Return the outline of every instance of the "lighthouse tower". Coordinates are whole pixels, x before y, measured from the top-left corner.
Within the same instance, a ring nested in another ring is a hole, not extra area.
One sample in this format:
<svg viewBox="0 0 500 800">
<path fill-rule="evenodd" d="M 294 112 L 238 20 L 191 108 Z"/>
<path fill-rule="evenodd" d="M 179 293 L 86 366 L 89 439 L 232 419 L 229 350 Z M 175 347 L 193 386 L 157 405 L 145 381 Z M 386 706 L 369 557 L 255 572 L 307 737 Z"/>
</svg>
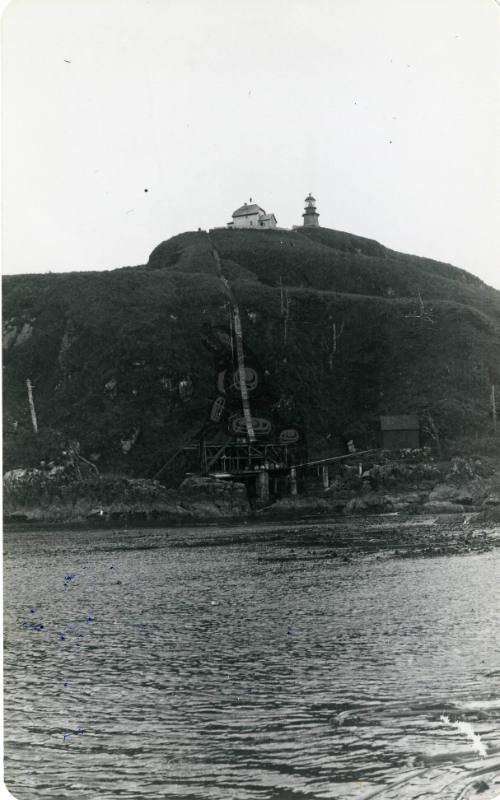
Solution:
<svg viewBox="0 0 500 800">
<path fill-rule="evenodd" d="M 310 192 L 305 201 L 306 205 L 305 210 L 303 214 L 303 227 L 319 227 L 319 215 L 317 212 L 315 204 L 317 202 Z"/>
</svg>

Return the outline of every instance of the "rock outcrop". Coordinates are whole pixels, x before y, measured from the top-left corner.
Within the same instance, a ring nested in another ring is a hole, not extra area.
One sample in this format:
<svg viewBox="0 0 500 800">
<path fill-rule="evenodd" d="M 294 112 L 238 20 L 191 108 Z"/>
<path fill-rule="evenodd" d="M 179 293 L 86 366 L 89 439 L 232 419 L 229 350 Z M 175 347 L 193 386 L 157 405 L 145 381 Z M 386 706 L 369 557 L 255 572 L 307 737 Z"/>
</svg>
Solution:
<svg viewBox="0 0 500 800">
<path fill-rule="evenodd" d="M 95 477 L 84 480 L 76 480 L 63 472 L 51 473 L 40 470 L 14 470 L 4 475 L 4 511 L 6 521 L 17 521 L 51 523 L 87 523 L 98 524 L 126 522 L 143 523 L 161 521 L 182 522 L 241 517 L 250 513 L 245 485 L 206 478 L 188 478 L 177 490 L 167 489 L 157 481 L 125 478 Z"/>
</svg>

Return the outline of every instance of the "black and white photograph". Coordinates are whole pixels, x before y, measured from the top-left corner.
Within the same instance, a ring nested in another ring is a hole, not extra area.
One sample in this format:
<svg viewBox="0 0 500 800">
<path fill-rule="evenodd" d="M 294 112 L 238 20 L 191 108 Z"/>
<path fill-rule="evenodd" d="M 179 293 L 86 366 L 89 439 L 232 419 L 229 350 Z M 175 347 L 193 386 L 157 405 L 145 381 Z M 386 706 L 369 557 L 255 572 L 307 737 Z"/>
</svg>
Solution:
<svg viewBox="0 0 500 800">
<path fill-rule="evenodd" d="M 13 0 L 1 3 L 2 131 L 3 517 L 3 768 L 0 796 L 17 800 L 500 800 L 500 0 Z"/>
</svg>

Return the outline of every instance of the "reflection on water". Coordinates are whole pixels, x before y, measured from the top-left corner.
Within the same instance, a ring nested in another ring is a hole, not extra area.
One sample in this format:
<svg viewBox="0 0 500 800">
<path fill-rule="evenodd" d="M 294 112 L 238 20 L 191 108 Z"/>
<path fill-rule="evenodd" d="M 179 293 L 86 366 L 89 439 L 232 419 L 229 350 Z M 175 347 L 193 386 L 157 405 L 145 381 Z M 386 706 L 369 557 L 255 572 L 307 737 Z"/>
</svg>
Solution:
<svg viewBox="0 0 500 800">
<path fill-rule="evenodd" d="M 291 549 L 278 538 L 245 536 L 245 543 L 235 544 L 238 532 L 213 547 L 200 531 L 148 531 L 5 533 L 5 767 L 7 784 L 16 797 L 89 800 L 113 798 L 212 798 L 234 800 L 294 798 L 366 798 L 396 779 L 402 781 L 398 797 L 411 797 L 411 777 L 429 772 L 444 776 L 452 765 L 482 765 L 466 737 L 439 721 L 440 714 L 470 722 L 500 766 L 499 552 L 424 559 L 386 560 L 364 555 L 347 562 L 335 557 L 314 558 L 329 553 L 327 544 Z"/>
</svg>

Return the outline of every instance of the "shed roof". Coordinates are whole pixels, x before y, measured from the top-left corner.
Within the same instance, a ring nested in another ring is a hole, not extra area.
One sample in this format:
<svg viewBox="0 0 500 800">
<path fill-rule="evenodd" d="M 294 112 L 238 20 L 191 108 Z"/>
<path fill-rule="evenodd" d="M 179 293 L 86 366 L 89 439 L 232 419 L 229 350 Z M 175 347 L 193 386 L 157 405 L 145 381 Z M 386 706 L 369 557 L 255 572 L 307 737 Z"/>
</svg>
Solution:
<svg viewBox="0 0 500 800">
<path fill-rule="evenodd" d="M 276 218 L 274 214 L 272 213 L 270 214 L 262 214 L 260 217 L 260 221 L 265 221 L 274 219 L 276 222 Z"/>
<path fill-rule="evenodd" d="M 254 214 L 266 214 L 265 210 L 256 204 L 246 204 L 233 212 L 232 217 L 236 217 L 249 215 Z"/>
<path fill-rule="evenodd" d="M 393 415 L 389 416 L 380 416 L 381 428 L 383 430 L 419 430 L 420 426 L 419 420 L 416 415 Z"/>
</svg>

